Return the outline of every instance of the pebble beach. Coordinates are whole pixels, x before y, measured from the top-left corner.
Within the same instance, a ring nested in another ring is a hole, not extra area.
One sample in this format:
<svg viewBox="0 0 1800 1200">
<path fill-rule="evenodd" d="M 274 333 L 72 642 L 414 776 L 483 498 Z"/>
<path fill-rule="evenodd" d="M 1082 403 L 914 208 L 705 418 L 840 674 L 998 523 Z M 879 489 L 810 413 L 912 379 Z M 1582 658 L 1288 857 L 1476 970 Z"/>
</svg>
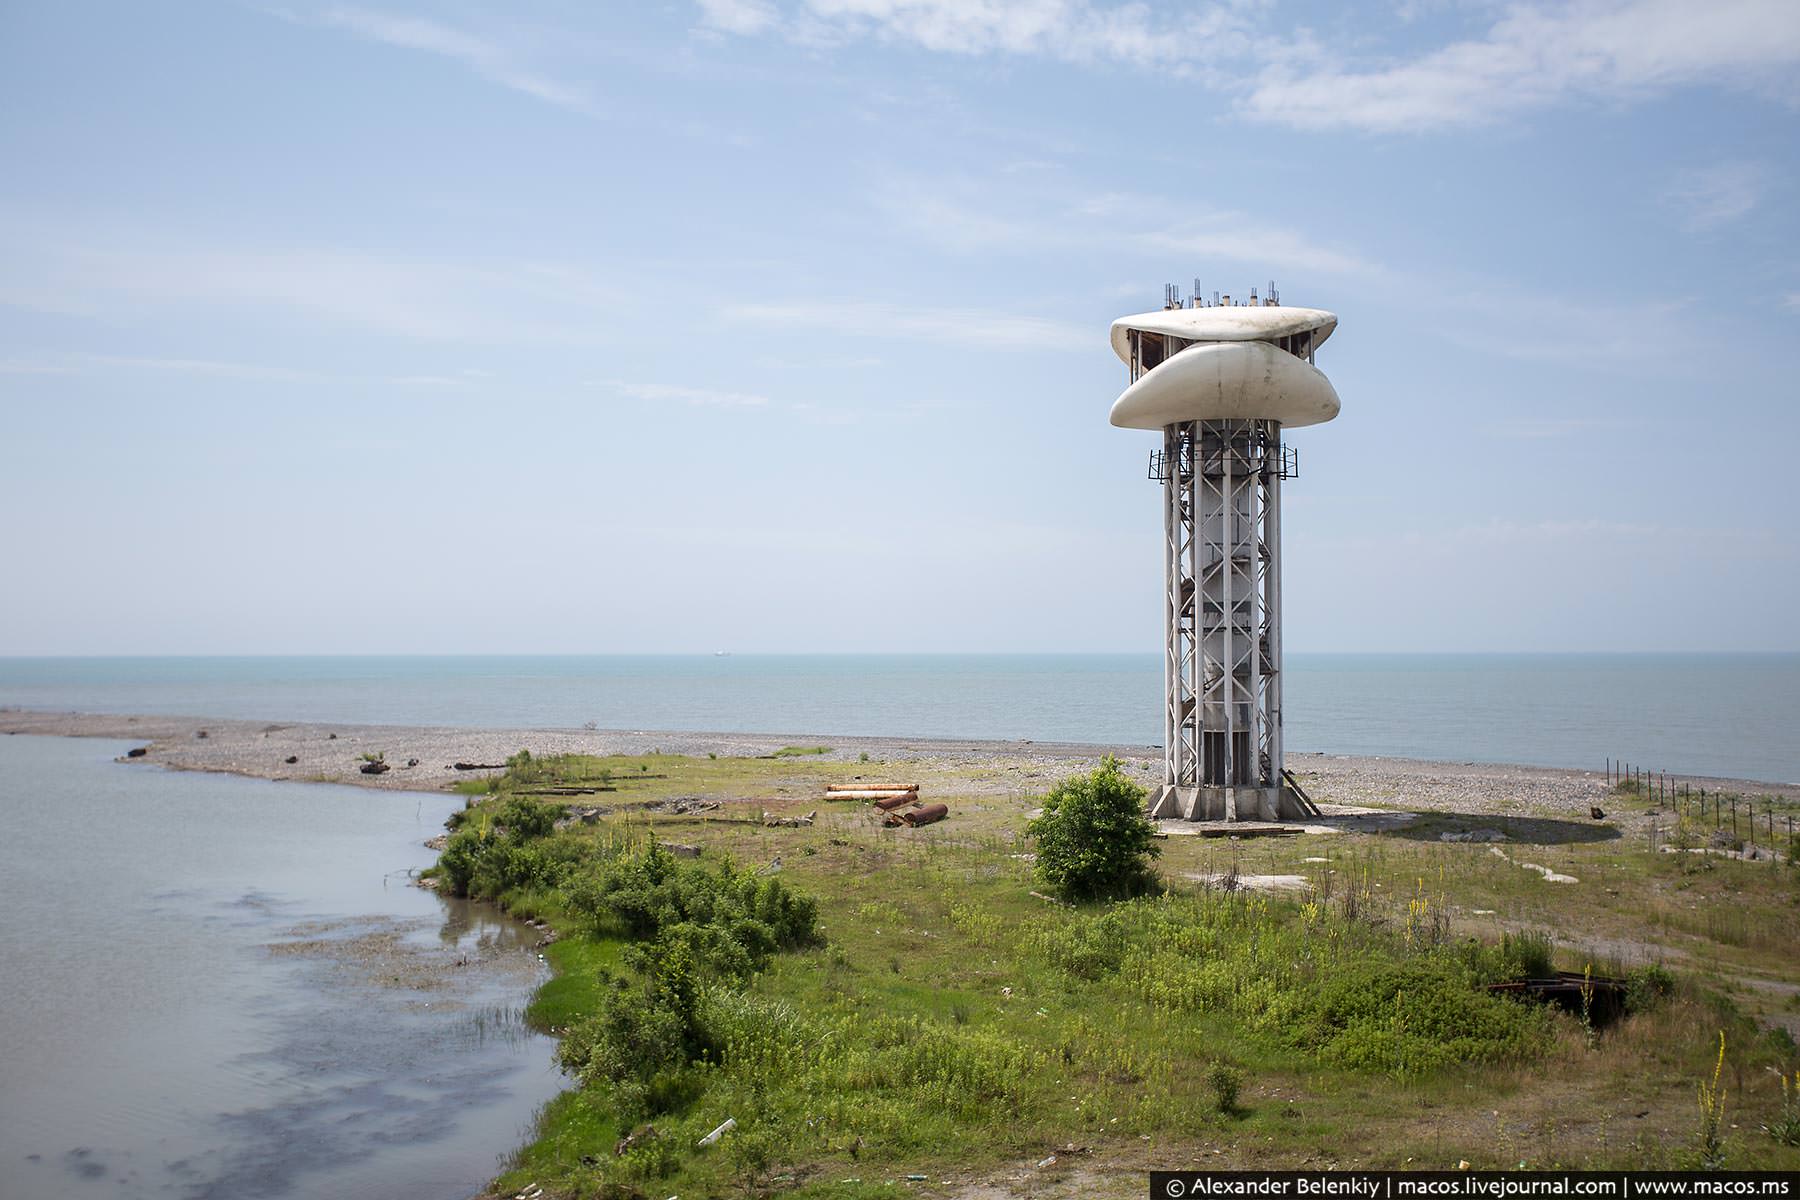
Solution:
<svg viewBox="0 0 1800 1200">
<path fill-rule="evenodd" d="M 535 754 L 641 755 L 650 753 L 749 758 L 772 755 L 786 747 L 829 747 L 819 758 L 930 770 L 935 788 L 947 794 L 978 795 L 1045 790 L 1060 777 L 1088 769 L 1110 753 L 1146 783 L 1160 777 L 1159 747 L 1062 742 L 1002 741 L 587 729 L 501 729 L 272 722 L 121 714 L 63 713 L 0 709 L 0 734 L 104 738 L 134 742 L 145 751 L 137 761 L 174 769 L 225 772 L 264 779 L 343 783 L 385 790 L 438 792 L 489 772 L 457 770 L 455 764 L 496 765 L 523 748 Z M 1517 817 L 1586 818 L 1594 805 L 1608 803 L 1604 766 L 1591 770 L 1288 752 L 1287 764 L 1317 801 L 1332 805 Z M 1684 776 L 1680 782 L 1694 788 L 1800 800 L 1800 786 Z M 365 754 L 379 754 L 391 769 L 375 775 L 361 773 Z"/>
</svg>

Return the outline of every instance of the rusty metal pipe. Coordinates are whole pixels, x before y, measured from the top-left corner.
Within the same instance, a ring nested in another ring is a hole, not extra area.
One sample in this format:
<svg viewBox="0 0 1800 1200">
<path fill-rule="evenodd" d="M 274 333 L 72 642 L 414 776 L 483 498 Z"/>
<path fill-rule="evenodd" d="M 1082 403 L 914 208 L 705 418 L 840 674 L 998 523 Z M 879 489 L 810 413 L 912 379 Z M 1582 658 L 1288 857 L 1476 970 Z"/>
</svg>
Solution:
<svg viewBox="0 0 1800 1200">
<path fill-rule="evenodd" d="M 948 814 L 947 804 L 937 803 L 899 814 L 901 819 L 911 826 L 916 827 L 942 821 Z"/>
</svg>

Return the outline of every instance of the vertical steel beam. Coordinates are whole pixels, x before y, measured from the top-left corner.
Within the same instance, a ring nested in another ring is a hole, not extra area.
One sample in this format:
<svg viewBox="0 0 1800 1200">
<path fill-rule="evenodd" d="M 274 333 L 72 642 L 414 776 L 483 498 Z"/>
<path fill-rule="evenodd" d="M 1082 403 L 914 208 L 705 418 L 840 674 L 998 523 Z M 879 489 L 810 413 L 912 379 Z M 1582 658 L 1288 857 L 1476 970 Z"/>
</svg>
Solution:
<svg viewBox="0 0 1800 1200">
<path fill-rule="evenodd" d="M 1271 672 L 1267 687 L 1266 718 L 1269 723 L 1269 762 L 1268 773 L 1272 786 L 1282 787 L 1283 753 L 1283 694 L 1281 633 L 1282 601 L 1280 492 L 1284 465 L 1280 440 L 1281 425 L 1270 421 L 1271 449 L 1276 460 L 1268 477 L 1268 500 L 1265 512 L 1265 542 L 1268 554 L 1267 593 L 1268 656 Z"/>
<path fill-rule="evenodd" d="M 1217 628 L 1219 662 L 1215 665 L 1221 679 L 1224 782 L 1227 798 L 1226 819 L 1233 819 L 1236 815 L 1231 799 L 1231 790 L 1237 782 L 1236 755 L 1236 665 L 1233 653 L 1233 634 L 1235 599 L 1234 583 L 1237 572 L 1237 498 L 1228 423 L 1217 423 L 1213 441 L 1221 463 L 1219 520 L 1223 555 L 1220 591 L 1220 622 Z"/>
<path fill-rule="evenodd" d="M 1197 788 L 1201 785 L 1202 744 L 1200 719 L 1204 666 L 1200 643 L 1202 627 L 1202 547 L 1199 427 L 1194 421 L 1182 425 L 1181 490 L 1186 575 L 1182 596 L 1182 640 L 1184 692 L 1182 714 L 1183 740 L 1180 787 Z"/>
<path fill-rule="evenodd" d="M 1260 783 L 1266 758 L 1266 723 L 1260 719 L 1264 711 L 1264 683 L 1263 666 L 1266 566 L 1263 519 L 1265 514 L 1268 477 L 1267 441 L 1262 423 L 1257 421 L 1248 427 L 1246 437 L 1250 470 L 1254 472 L 1247 485 L 1246 536 L 1250 550 L 1248 565 L 1250 609 L 1247 624 L 1248 698 L 1250 706 L 1251 728 L 1247 743 L 1251 758 L 1249 765 L 1250 783 Z"/>
<path fill-rule="evenodd" d="M 1165 694 L 1165 784 L 1174 785 L 1179 781 L 1180 740 L 1182 736 L 1179 708 L 1181 666 L 1179 657 L 1180 591 L 1181 586 L 1179 489 L 1179 430 L 1175 425 L 1164 428 L 1164 498 L 1165 541 L 1164 552 L 1165 578 L 1165 637 L 1164 660 Z"/>
</svg>

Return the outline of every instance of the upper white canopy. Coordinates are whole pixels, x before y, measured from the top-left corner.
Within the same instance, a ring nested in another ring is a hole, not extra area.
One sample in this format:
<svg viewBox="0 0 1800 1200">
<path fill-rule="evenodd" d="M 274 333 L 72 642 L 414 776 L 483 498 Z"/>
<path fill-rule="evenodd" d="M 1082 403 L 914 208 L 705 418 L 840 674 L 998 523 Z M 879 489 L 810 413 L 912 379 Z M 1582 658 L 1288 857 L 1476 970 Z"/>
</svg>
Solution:
<svg viewBox="0 0 1800 1200">
<path fill-rule="evenodd" d="M 1160 310 L 1119 318 L 1111 325 L 1111 344 L 1121 361 L 1131 361 L 1127 333 L 1133 329 L 1172 336 L 1189 341 L 1214 342 L 1267 341 L 1316 330 L 1315 346 L 1328 338 L 1338 322 L 1335 314 L 1323 310 L 1278 306 L 1221 306 Z"/>
</svg>

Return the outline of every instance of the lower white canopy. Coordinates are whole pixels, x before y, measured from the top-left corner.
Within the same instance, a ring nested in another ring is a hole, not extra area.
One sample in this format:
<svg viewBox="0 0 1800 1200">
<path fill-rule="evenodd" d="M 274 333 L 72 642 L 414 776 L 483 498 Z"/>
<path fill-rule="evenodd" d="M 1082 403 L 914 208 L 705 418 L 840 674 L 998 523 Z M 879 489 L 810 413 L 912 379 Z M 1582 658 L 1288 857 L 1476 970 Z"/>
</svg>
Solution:
<svg viewBox="0 0 1800 1200">
<path fill-rule="evenodd" d="M 1332 420 L 1340 412 L 1340 401 L 1328 378 L 1307 361 L 1264 341 L 1202 343 L 1187 347 L 1144 374 L 1121 395 L 1111 409 L 1110 421 L 1113 426 L 1153 430 L 1189 420 L 1257 419 L 1278 421 L 1284 428 L 1312 425 Z"/>
</svg>

